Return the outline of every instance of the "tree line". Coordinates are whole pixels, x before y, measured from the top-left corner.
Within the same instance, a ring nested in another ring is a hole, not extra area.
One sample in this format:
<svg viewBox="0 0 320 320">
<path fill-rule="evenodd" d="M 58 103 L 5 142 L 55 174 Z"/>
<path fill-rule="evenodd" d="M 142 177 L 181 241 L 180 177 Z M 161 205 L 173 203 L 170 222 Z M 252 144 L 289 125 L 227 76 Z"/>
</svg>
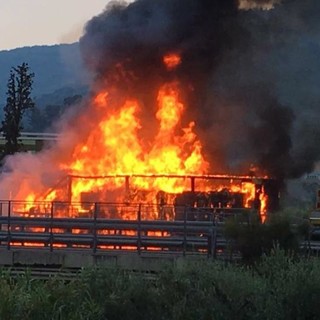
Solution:
<svg viewBox="0 0 320 320">
<path fill-rule="evenodd" d="M 2 159 L 6 156 L 22 151 L 23 146 L 20 138 L 22 130 L 23 131 L 27 121 L 28 130 L 36 132 L 42 132 L 46 130 L 51 126 L 53 122 L 57 120 L 67 108 L 79 102 L 83 96 L 79 95 L 75 95 L 64 99 L 63 105 L 48 105 L 42 109 L 37 106 L 32 96 L 32 92 L 35 74 L 31 70 L 27 62 L 23 62 L 22 64 L 11 68 L 7 84 L 6 101 L 3 110 L 3 118 L 0 129 L 5 140 L 5 145 L 0 147 L 0 159 Z"/>
</svg>

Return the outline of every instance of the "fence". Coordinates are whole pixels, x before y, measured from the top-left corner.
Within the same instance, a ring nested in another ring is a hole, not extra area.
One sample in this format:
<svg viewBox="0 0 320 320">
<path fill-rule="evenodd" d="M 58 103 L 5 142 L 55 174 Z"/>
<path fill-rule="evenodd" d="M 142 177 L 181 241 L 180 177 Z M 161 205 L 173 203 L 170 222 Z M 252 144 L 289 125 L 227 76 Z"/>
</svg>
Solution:
<svg viewBox="0 0 320 320">
<path fill-rule="evenodd" d="M 217 229 L 215 222 L 210 219 L 206 221 L 187 221 L 187 208 L 186 210 L 185 219 L 180 221 L 149 220 L 144 217 L 157 210 L 157 206 L 96 203 L 74 204 L 55 202 L 50 203 L 40 202 L 35 205 L 27 202 L 11 201 L 0 201 L 0 246 L 5 247 L 9 250 L 13 247 L 44 247 L 52 251 L 64 249 L 66 250 L 89 249 L 94 253 L 100 250 L 134 250 L 140 253 L 146 251 L 179 252 L 185 255 L 190 253 L 204 254 L 215 257 Z M 127 220 L 106 218 L 106 211 L 108 215 L 115 208 L 129 215 L 131 219 Z"/>
</svg>

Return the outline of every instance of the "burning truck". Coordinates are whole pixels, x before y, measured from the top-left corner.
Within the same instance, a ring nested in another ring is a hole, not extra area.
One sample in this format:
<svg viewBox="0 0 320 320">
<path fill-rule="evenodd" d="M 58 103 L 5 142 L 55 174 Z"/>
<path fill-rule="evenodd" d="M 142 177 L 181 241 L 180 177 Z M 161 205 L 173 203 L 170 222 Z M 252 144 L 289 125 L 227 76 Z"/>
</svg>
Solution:
<svg viewBox="0 0 320 320">
<path fill-rule="evenodd" d="M 99 204 L 99 214 L 106 218 L 136 219 L 135 214 L 128 209 L 133 203 L 145 206 L 143 213 L 146 219 L 184 219 L 186 207 L 192 208 L 187 215 L 187 219 L 209 219 L 212 215 L 245 209 L 256 210 L 264 221 L 267 212 L 277 210 L 279 205 L 279 185 L 277 181 L 269 177 L 267 170 L 260 170 L 261 174 L 210 174 L 214 172 L 228 172 L 228 166 L 223 163 L 222 152 L 213 152 L 213 146 L 226 145 L 230 139 L 226 135 L 226 142 L 207 124 L 208 118 L 213 117 L 206 109 L 199 111 L 204 102 L 206 84 L 224 47 L 222 34 L 230 36 L 228 41 L 235 41 L 234 29 L 226 28 L 226 21 L 235 21 L 239 10 L 235 1 L 188 1 L 182 13 L 184 17 L 176 21 L 175 1 L 168 2 L 140 0 L 128 5 L 112 3 L 101 15 L 94 18 L 88 24 L 80 44 L 85 61 L 94 74 L 91 94 L 77 114 L 66 115 L 59 128 L 62 139 L 49 148 L 36 155 L 19 155 L 8 158 L 7 163 L 11 173 L 1 179 L 1 197 L 17 203 L 14 213 L 47 214 L 46 203 L 59 204 L 56 214 L 60 216 L 77 217 L 90 213 Z M 160 11 L 166 18 L 160 23 L 156 18 Z M 243 160 L 242 172 L 250 166 L 250 162 Z"/>
<path fill-rule="evenodd" d="M 279 205 L 279 188 L 276 181 L 265 176 L 220 174 L 213 175 L 209 173 L 210 164 L 205 160 L 202 145 L 195 132 L 195 123 L 191 121 L 181 128 L 182 118 L 185 108 L 181 95 L 181 86 L 176 79 L 160 86 L 156 99 L 157 109 L 154 117 L 158 123 L 152 139 L 141 134 L 140 104 L 137 100 L 126 100 L 115 109 L 112 94 L 104 90 L 95 95 L 90 103 L 96 122 L 81 139 L 76 139 L 70 155 L 63 161 L 59 156 L 61 151 L 65 154 L 71 150 L 59 150 L 65 147 L 64 139 L 41 155 L 34 155 L 39 159 L 40 175 L 24 175 L 17 177 L 12 172 L 11 179 L 21 179 L 14 200 L 19 201 L 14 207 L 13 213 L 44 215 L 48 213 L 46 203 L 56 203 L 56 215 L 76 218 L 90 215 L 98 202 L 99 216 L 105 218 L 136 219 L 136 211 L 132 210 L 132 205 L 142 205 L 142 213 L 145 219 L 187 220 L 203 220 L 214 219 L 221 215 L 232 214 L 245 210 L 255 210 L 264 222 L 267 212 L 276 210 Z M 162 62 L 170 73 L 183 62 L 181 55 L 171 53 L 163 57 Z M 45 174 L 53 174 L 55 183 L 50 186 L 45 186 L 42 181 Z M 41 172 L 42 164 L 50 172 Z M 84 119 L 82 114 L 77 122 Z"/>
<path fill-rule="evenodd" d="M 21 201 L 15 200 L 1 202 L 1 215 L 9 215 L 8 210 L 10 206 L 10 215 L 17 215 L 25 217 L 57 217 L 80 218 L 92 218 L 95 214 L 98 218 L 109 219 L 124 219 L 133 220 L 138 219 L 137 212 L 140 216 L 139 219 L 150 220 L 222 221 L 229 216 L 241 216 L 254 212 L 264 223 L 268 212 L 276 211 L 279 207 L 279 186 L 276 180 L 263 177 L 220 175 L 137 175 L 115 175 L 95 177 L 91 176 L 68 176 L 59 181 L 59 183 L 49 190 L 46 195 Z M 146 183 L 150 180 L 164 185 L 169 184 L 171 180 L 179 181 L 180 187 L 174 192 L 167 192 L 160 188 L 155 187 L 149 188 L 138 187 L 134 182 L 141 179 Z M 87 192 L 80 191 L 78 201 L 73 200 L 75 193 L 72 188 L 80 182 L 94 184 L 99 183 L 99 187 L 93 187 Z M 113 187 L 114 181 L 117 181 L 117 185 Z"/>
<path fill-rule="evenodd" d="M 178 220 L 186 218 L 190 220 L 205 220 L 226 212 L 233 214 L 242 209 L 250 209 L 259 212 L 263 222 L 267 211 L 277 210 L 279 203 L 279 189 L 276 181 L 267 177 L 257 177 L 253 175 L 209 175 L 209 164 L 204 158 L 201 142 L 194 131 L 195 123 L 190 121 L 185 128 L 181 128 L 181 120 L 185 107 L 180 98 L 180 90 L 177 81 L 166 83 L 160 87 L 157 97 L 157 110 L 155 116 L 158 122 L 157 131 L 151 144 L 147 144 L 140 135 L 139 102 L 134 100 L 126 100 L 120 108 L 113 110 L 108 91 L 99 92 L 90 103 L 95 112 L 95 116 L 98 121 L 84 137 L 84 140 L 77 140 L 72 149 L 72 154 L 63 162 L 59 156 L 65 141 L 61 141 L 56 145 L 39 155 L 29 156 L 39 158 L 39 174 L 26 175 L 16 176 L 14 171 L 8 176 L 15 181 L 19 179 L 21 183 L 15 187 L 16 192 L 10 188 L 10 194 L 16 193 L 13 199 L 19 201 L 14 212 L 46 214 L 45 203 L 57 202 L 69 204 L 62 209 L 60 205 L 59 216 L 76 217 L 88 215 L 95 203 L 104 204 L 104 209 L 100 211 L 100 217 L 113 218 L 136 219 L 135 214 L 116 204 L 141 204 L 146 208 L 143 212 L 145 219 L 157 219 Z M 163 62 L 170 71 L 182 62 L 180 55 L 163 56 Z M 43 176 L 52 174 L 54 178 L 50 181 L 55 181 L 50 187 L 43 184 Z M 185 218 L 185 211 L 187 206 L 189 210 Z M 8 179 L 2 183 L 11 183 Z"/>
</svg>

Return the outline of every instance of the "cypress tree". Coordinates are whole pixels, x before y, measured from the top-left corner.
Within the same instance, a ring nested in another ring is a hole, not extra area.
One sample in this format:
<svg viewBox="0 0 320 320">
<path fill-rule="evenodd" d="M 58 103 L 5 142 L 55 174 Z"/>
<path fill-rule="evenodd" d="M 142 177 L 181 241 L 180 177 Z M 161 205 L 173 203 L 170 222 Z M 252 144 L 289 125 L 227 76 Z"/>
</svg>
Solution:
<svg viewBox="0 0 320 320">
<path fill-rule="evenodd" d="M 4 107 L 4 119 L 2 122 L 2 129 L 6 142 L 4 149 L 4 155 L 13 154 L 21 150 L 20 134 L 23 129 L 22 121 L 24 113 L 28 109 L 34 108 L 34 103 L 31 96 L 34 73 L 30 72 L 29 67 L 27 63 L 22 63 L 22 64 L 11 69 L 7 87 L 7 95 L 6 104 Z"/>
</svg>

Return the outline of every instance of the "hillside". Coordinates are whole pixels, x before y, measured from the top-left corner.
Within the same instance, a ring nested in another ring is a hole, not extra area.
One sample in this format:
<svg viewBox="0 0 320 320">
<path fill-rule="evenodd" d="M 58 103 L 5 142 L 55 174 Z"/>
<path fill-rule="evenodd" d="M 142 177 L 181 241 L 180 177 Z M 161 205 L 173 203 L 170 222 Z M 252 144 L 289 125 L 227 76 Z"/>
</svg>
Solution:
<svg viewBox="0 0 320 320">
<path fill-rule="evenodd" d="M 36 100 L 39 107 L 43 107 L 48 104 L 58 104 L 62 102 L 64 98 L 76 94 L 81 94 L 85 91 L 89 81 L 89 77 L 82 63 L 78 42 L 72 44 L 68 44 L 49 46 L 40 46 L 26 47 L 5 51 L 0 51 L 0 110 L 1 114 L 6 97 L 6 87 L 9 74 L 11 68 L 25 62 L 29 64 L 31 71 L 35 73 L 33 89 L 33 95 Z"/>
</svg>

